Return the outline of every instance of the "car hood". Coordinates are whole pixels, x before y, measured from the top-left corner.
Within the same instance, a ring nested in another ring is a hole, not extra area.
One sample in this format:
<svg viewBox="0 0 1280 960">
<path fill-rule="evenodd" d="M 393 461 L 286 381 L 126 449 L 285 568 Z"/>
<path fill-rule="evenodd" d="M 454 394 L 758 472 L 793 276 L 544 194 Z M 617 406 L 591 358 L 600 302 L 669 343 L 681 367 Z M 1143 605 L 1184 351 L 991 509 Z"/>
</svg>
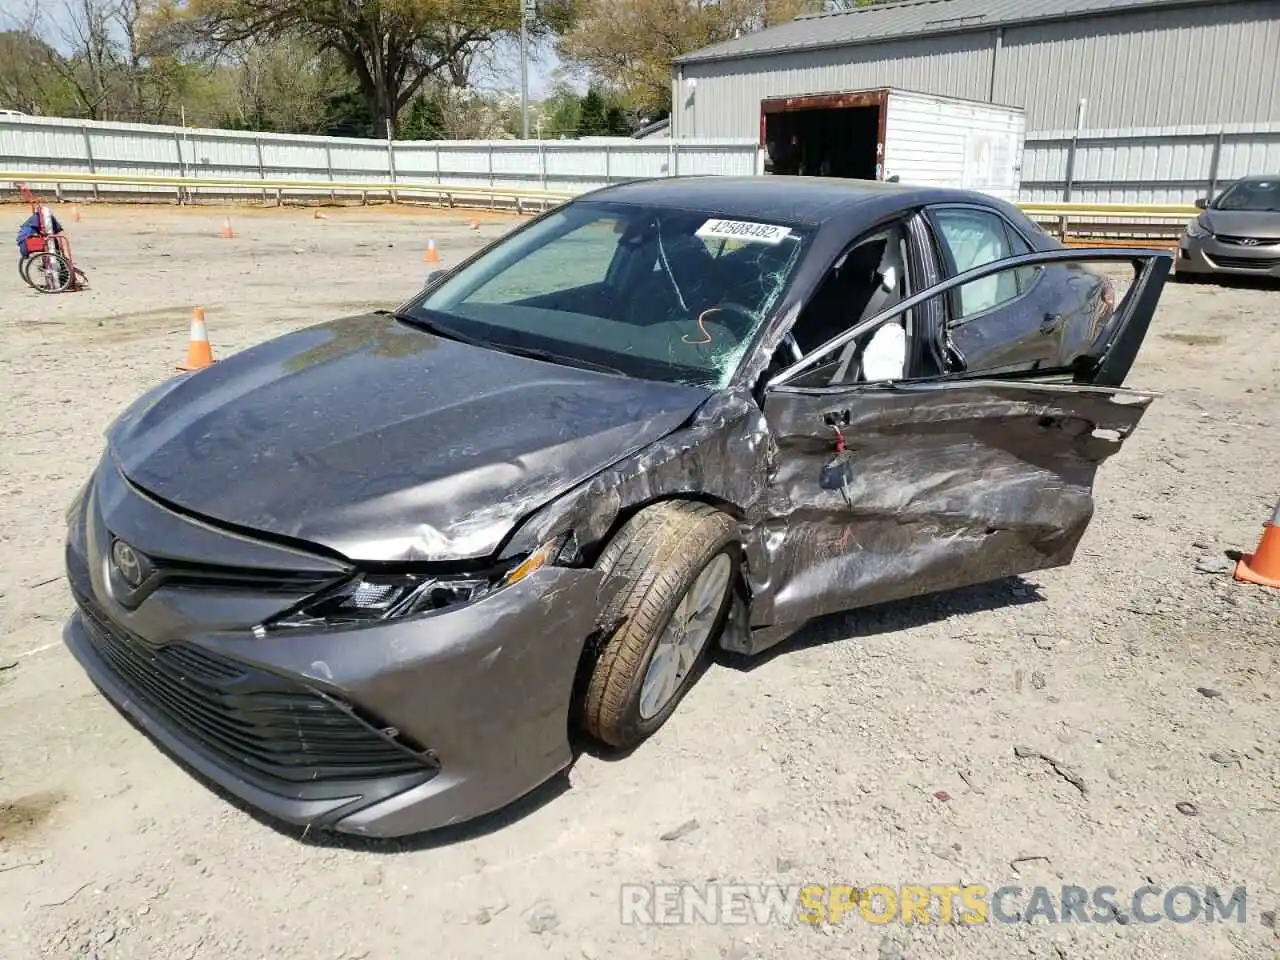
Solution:
<svg viewBox="0 0 1280 960">
<path fill-rule="evenodd" d="M 1203 212 L 1200 220 L 1215 234 L 1260 239 L 1280 240 L 1280 212 L 1223 210 L 1211 209 Z"/>
<path fill-rule="evenodd" d="M 109 432 L 108 445 L 121 471 L 133 484 L 162 501 L 208 520 L 323 546 L 354 561 L 389 562 L 466 560 L 491 556 L 522 517 L 593 474 L 674 430 L 709 396 L 703 389 L 620 377 L 516 356 L 438 337 L 375 313 L 319 325 L 269 341 L 163 385 L 125 411 Z"/>
</svg>

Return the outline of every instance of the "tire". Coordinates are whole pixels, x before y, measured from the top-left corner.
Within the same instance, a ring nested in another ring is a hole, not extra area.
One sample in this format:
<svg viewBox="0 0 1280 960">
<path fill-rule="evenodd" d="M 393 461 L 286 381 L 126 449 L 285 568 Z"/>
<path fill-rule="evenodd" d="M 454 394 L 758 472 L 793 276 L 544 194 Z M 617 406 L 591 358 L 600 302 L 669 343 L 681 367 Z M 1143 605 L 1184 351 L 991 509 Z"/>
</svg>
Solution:
<svg viewBox="0 0 1280 960">
<path fill-rule="evenodd" d="M 652 735 L 666 722 L 697 678 L 708 653 L 722 629 L 731 605 L 740 559 L 737 524 L 728 514 L 708 505 L 686 501 L 661 502 L 643 510 L 624 525 L 597 561 L 597 568 L 622 578 L 623 586 L 599 618 L 602 624 L 623 623 L 602 645 L 592 663 L 578 712 L 582 728 L 591 736 L 615 748 L 630 748 Z M 704 613 L 685 623 L 693 630 L 666 634 L 678 610 Z M 707 603 L 681 606 L 701 577 Z M 660 646 L 663 651 L 649 691 L 645 682 Z M 678 652 L 680 668 L 668 673 L 663 668 Z M 656 679 L 665 673 L 671 682 L 663 686 Z M 672 644 L 673 638 L 688 637 L 686 644 Z"/>
<path fill-rule="evenodd" d="M 62 293 L 72 284 L 72 271 L 66 259 L 59 253 L 34 253 L 24 260 L 20 268 L 24 280 L 34 289 L 42 293 Z"/>
</svg>

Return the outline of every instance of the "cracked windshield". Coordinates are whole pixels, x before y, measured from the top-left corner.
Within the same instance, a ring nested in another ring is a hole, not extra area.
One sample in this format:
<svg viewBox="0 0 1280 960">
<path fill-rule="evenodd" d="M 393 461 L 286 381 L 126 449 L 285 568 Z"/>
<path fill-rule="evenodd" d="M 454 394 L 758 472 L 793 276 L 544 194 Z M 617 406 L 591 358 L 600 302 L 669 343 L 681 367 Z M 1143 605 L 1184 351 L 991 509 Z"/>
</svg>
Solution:
<svg viewBox="0 0 1280 960">
<path fill-rule="evenodd" d="M 558 362 L 712 389 L 725 387 L 761 324 L 777 304 L 794 271 L 810 232 L 790 224 L 721 218 L 709 213 L 638 205 L 583 202 L 560 211 L 522 231 L 453 276 L 407 311 L 407 317 L 436 332 Z"/>
</svg>

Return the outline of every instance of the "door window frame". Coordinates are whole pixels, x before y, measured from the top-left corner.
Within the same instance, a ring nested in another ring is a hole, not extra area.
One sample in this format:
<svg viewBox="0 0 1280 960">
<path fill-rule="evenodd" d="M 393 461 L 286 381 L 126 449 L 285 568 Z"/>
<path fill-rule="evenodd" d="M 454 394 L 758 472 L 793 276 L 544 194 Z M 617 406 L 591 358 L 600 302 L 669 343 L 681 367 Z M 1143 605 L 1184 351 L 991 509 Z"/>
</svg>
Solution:
<svg viewBox="0 0 1280 960">
<path fill-rule="evenodd" d="M 1063 263 L 1108 261 L 1129 262 L 1135 269 L 1135 278 L 1115 310 L 1118 321 L 1088 374 L 1058 369 L 1039 369 L 1017 377 L 994 375 L 989 371 L 962 371 L 918 379 L 925 381 L 1013 380 L 1060 379 L 1065 375 L 1073 375 L 1076 383 L 1121 387 L 1149 326 L 1173 263 L 1173 255 L 1164 250 L 1113 248 L 1064 248 L 997 260 L 947 278 L 850 327 L 770 378 L 765 385 L 765 393 L 775 391 L 826 394 L 892 387 L 891 381 L 820 386 L 793 386 L 790 382 L 819 365 L 821 359 L 921 304 L 990 275 L 1027 266 L 1046 266 Z"/>
<path fill-rule="evenodd" d="M 791 356 L 799 355 L 799 359 L 792 361 L 792 366 L 815 356 L 826 356 L 847 345 L 848 340 L 841 341 L 839 348 L 830 346 L 856 324 L 852 324 L 840 334 L 807 352 L 801 350 L 793 335 L 797 324 L 837 267 L 843 264 L 856 248 L 885 234 L 899 233 L 906 250 L 903 282 L 907 292 L 898 303 L 908 300 L 926 280 L 920 274 L 926 272 L 930 257 L 937 266 L 936 249 L 920 249 L 920 239 L 911 228 L 911 220 L 923 216 L 923 208 L 913 208 L 908 210 L 895 212 L 862 231 L 850 241 L 844 244 L 825 266 L 802 306 L 785 325 L 775 354 L 784 350 Z M 904 322 L 908 333 L 907 348 L 907 363 L 912 355 L 912 338 L 916 333 Z M 909 313 L 914 307 L 898 313 L 887 319 L 896 319 Z M 839 358 L 837 354 L 828 359 L 833 362 Z M 854 384 L 842 384 L 837 386 L 849 387 Z"/>
<path fill-rule="evenodd" d="M 923 210 L 924 218 L 929 228 L 936 255 L 948 277 L 959 276 L 958 267 L 936 216 L 937 212 L 953 209 L 964 210 L 992 217 L 1004 226 L 1006 248 L 1013 250 L 1013 238 L 1020 240 L 1030 253 L 1038 252 L 1036 247 L 1000 210 L 978 203 L 955 201 L 927 205 Z M 946 325 L 949 330 L 986 317 L 1023 299 L 1037 286 L 1043 276 L 1043 271 L 1037 271 L 1036 280 L 1024 287 L 1019 273 L 1013 273 L 1017 293 L 1012 297 L 995 304 L 980 312 L 962 316 L 963 307 L 960 301 L 960 287 L 952 289 L 946 298 L 948 316 Z"/>
</svg>

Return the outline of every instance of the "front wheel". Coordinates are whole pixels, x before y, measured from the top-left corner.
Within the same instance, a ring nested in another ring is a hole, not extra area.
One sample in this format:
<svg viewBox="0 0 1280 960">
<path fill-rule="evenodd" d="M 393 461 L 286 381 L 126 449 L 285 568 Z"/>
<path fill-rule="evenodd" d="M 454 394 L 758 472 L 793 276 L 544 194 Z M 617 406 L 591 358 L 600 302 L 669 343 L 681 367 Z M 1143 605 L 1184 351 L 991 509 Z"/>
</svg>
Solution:
<svg viewBox="0 0 1280 960">
<path fill-rule="evenodd" d="M 38 252 L 30 255 L 21 263 L 20 270 L 22 277 L 32 287 L 42 293 L 62 293 L 72 284 L 73 276 L 70 264 L 61 254 L 48 252 Z"/>
<path fill-rule="evenodd" d="M 597 654 L 580 708 L 581 722 L 588 733 L 611 746 L 625 748 L 645 740 L 665 723 L 694 682 L 714 638 L 722 631 L 729 610 L 739 562 L 736 522 L 724 512 L 704 504 L 672 500 L 646 508 L 628 522 L 608 546 L 596 566 L 623 579 L 623 586 L 601 619 L 603 623 L 624 622 Z"/>
</svg>

